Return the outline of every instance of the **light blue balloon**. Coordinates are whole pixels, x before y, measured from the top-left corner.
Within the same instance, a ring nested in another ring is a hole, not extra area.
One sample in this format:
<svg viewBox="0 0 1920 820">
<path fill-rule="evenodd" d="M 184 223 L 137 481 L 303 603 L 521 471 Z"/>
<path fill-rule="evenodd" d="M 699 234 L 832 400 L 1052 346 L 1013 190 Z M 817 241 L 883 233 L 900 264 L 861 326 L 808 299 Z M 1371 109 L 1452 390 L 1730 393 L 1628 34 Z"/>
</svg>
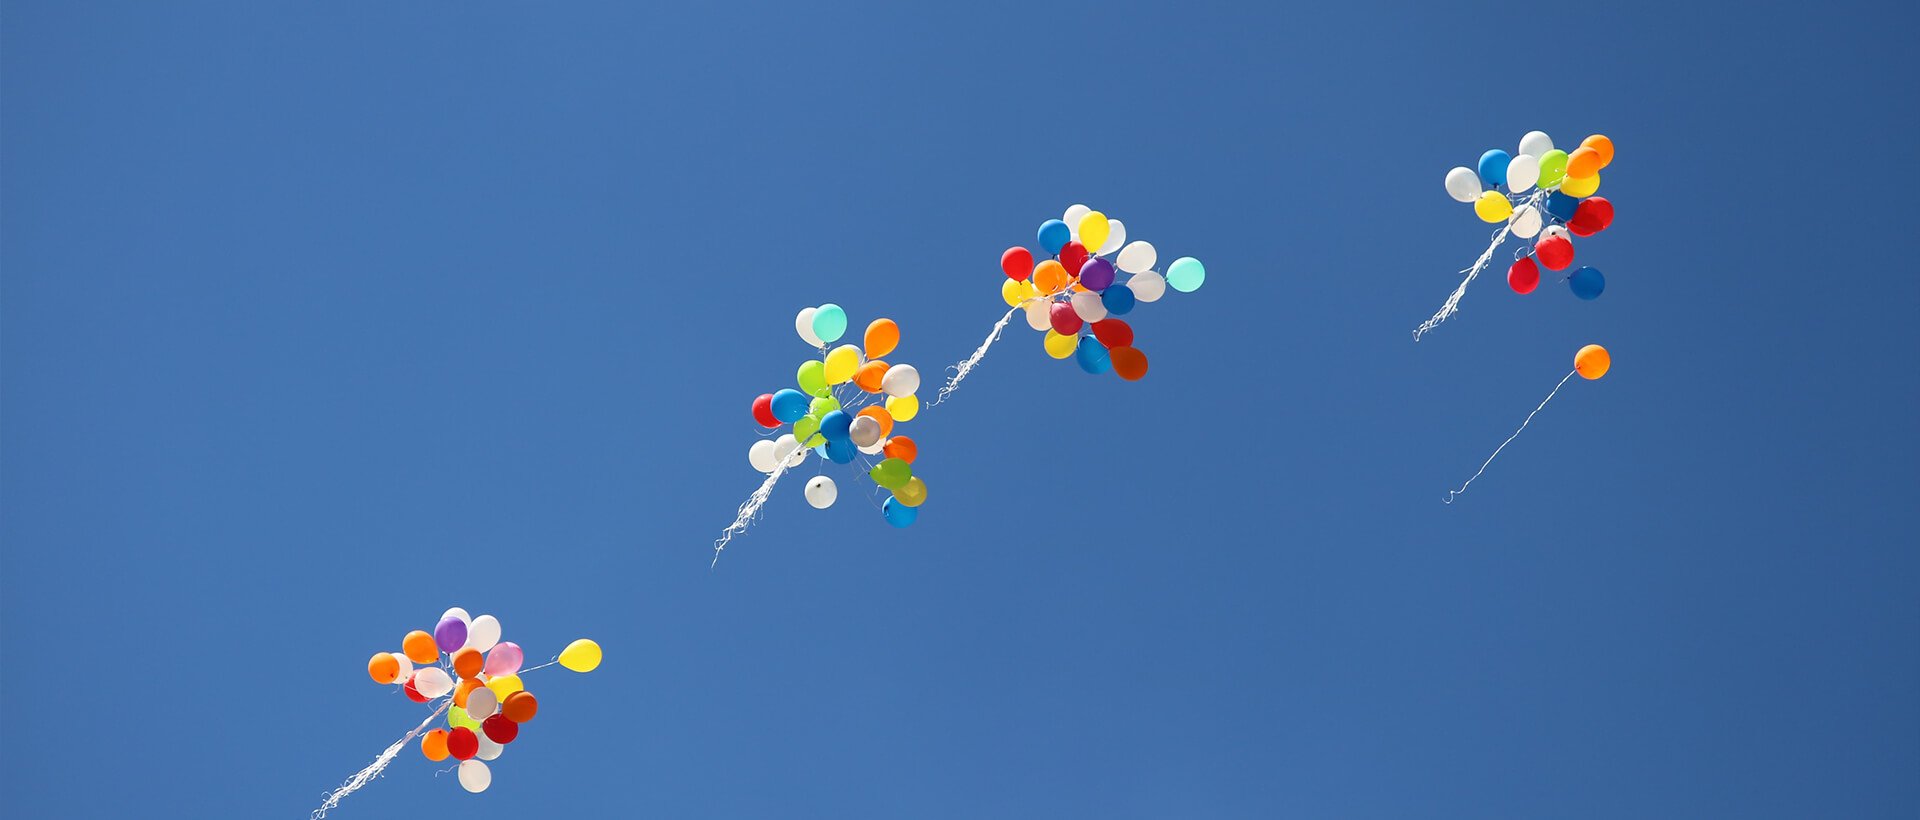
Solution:
<svg viewBox="0 0 1920 820">
<path fill-rule="evenodd" d="M 809 398 L 800 391 L 788 388 L 780 390 L 773 394 L 771 402 L 771 412 L 777 420 L 786 423 L 791 423 L 805 417 L 809 411 Z"/>
<path fill-rule="evenodd" d="M 1101 374 L 1111 369 L 1111 359 L 1105 345 L 1091 338 L 1082 337 L 1075 350 L 1076 363 L 1088 374 Z M 1124 290 L 1118 287 L 1113 290 Z"/>
<path fill-rule="evenodd" d="M 898 528 L 904 528 L 910 526 L 917 519 L 918 507 L 910 507 L 900 503 L 897 498 L 890 497 L 883 503 L 882 510 L 883 516 L 888 523 Z"/>
<path fill-rule="evenodd" d="M 1580 267 L 1569 279 L 1569 287 L 1577 297 L 1584 300 L 1592 300 L 1598 298 L 1604 290 L 1605 286 L 1604 278 L 1600 271 L 1591 267 Z"/>
<path fill-rule="evenodd" d="M 847 327 L 847 317 L 843 309 L 835 304 L 829 303 L 817 307 L 812 322 L 812 329 L 816 337 L 829 344 L 838 340 L 844 335 Z"/>
<path fill-rule="evenodd" d="M 1180 257 L 1169 266 L 1166 276 L 1166 283 L 1178 292 L 1189 293 L 1198 290 L 1204 282 L 1206 273 L 1203 264 L 1197 259 L 1190 257 Z"/>
<path fill-rule="evenodd" d="M 1071 241 L 1072 235 L 1071 229 L 1062 220 L 1052 219 L 1043 223 L 1038 230 L 1037 235 L 1038 241 L 1047 254 L 1058 254 L 1065 244 Z"/>
<path fill-rule="evenodd" d="M 1511 158 L 1508 153 L 1500 149 L 1490 149 L 1483 154 L 1478 163 L 1478 174 L 1485 183 L 1491 187 L 1505 184 L 1507 171 Z"/>
</svg>

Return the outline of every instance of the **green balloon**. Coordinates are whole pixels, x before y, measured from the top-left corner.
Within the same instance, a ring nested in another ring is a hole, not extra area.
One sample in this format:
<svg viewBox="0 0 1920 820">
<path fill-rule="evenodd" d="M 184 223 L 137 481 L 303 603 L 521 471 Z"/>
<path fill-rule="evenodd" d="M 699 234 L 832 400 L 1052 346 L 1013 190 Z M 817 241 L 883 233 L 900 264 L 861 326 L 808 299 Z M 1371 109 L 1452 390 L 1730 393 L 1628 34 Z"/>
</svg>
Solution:
<svg viewBox="0 0 1920 820">
<path fill-rule="evenodd" d="M 1565 177 L 1568 161 L 1568 153 L 1562 150 L 1555 149 L 1546 152 L 1539 160 L 1539 177 L 1536 183 L 1539 188 L 1546 189 L 1558 185 Z"/>
<path fill-rule="evenodd" d="M 824 373 L 825 367 L 823 362 L 818 360 L 808 360 L 799 367 L 797 374 L 797 384 L 803 392 L 816 396 L 825 396 L 830 394 Z"/>
<path fill-rule="evenodd" d="M 1200 261 L 1191 257 L 1183 257 L 1174 261 L 1169 267 L 1165 278 L 1167 285 L 1180 292 L 1187 293 L 1195 291 L 1203 284 L 1205 277 L 1205 269 Z"/>
<path fill-rule="evenodd" d="M 911 466 L 902 459 L 889 457 L 883 460 L 870 471 L 870 476 L 877 485 L 892 490 L 904 486 L 912 477 Z"/>
<path fill-rule="evenodd" d="M 818 418 L 822 418 L 830 411 L 841 409 L 841 405 L 838 400 L 830 396 L 814 398 L 810 405 L 809 414 Z"/>
<path fill-rule="evenodd" d="M 451 728 L 459 728 L 463 727 L 473 730 L 478 731 L 481 725 L 480 721 L 474 720 L 462 706 L 450 706 L 448 713 L 448 723 Z"/>
<path fill-rule="evenodd" d="M 797 420 L 793 424 L 793 436 L 807 446 L 818 446 L 815 442 L 809 440 L 813 438 L 823 438 L 818 433 L 820 426 L 820 417 L 810 415 Z"/>
</svg>

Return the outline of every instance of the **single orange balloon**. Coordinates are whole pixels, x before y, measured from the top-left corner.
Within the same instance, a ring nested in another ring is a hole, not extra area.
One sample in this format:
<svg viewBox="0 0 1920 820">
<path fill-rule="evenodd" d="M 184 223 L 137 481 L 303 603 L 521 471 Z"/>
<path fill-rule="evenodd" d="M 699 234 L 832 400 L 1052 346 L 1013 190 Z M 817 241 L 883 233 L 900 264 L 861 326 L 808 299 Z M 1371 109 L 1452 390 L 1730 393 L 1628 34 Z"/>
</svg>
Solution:
<svg viewBox="0 0 1920 820">
<path fill-rule="evenodd" d="M 538 705 L 537 701 L 532 694 L 524 690 L 520 690 L 512 693 L 502 702 L 501 711 L 507 718 L 517 724 L 522 724 L 534 718 L 537 712 Z"/>
<path fill-rule="evenodd" d="M 883 447 L 883 455 L 889 458 L 897 458 L 909 464 L 913 463 L 917 455 L 917 445 L 910 437 L 901 436 L 888 439 Z"/>
<path fill-rule="evenodd" d="M 421 750 L 424 756 L 431 761 L 439 762 L 449 757 L 448 742 L 448 731 L 440 729 L 434 729 L 426 734 L 421 740 Z"/>
<path fill-rule="evenodd" d="M 1603 164 L 1600 153 L 1595 148 L 1582 146 L 1578 148 L 1569 155 L 1567 170 L 1567 177 L 1575 179 L 1588 179 L 1596 175 Z"/>
<path fill-rule="evenodd" d="M 890 365 L 882 360 L 871 360 L 862 365 L 857 371 L 853 381 L 857 387 L 868 393 L 881 393 L 883 378 Z"/>
<path fill-rule="evenodd" d="M 1599 167 L 1603 168 L 1609 165 L 1614 156 L 1614 145 L 1607 136 L 1596 134 L 1588 137 L 1580 143 L 1582 148 L 1590 148 L 1597 152 L 1600 158 Z"/>
<path fill-rule="evenodd" d="M 368 663 L 368 672 L 370 676 L 376 683 L 385 684 L 393 683 L 398 679 L 399 671 L 398 659 L 390 653 L 382 652 L 374 654 Z"/>
<path fill-rule="evenodd" d="M 425 631 L 415 630 L 407 634 L 403 640 L 403 652 L 414 664 L 432 664 L 438 660 L 439 652 L 433 635 Z"/>
<path fill-rule="evenodd" d="M 1598 380 L 1607 373 L 1610 368 L 1610 353 L 1603 347 L 1596 344 L 1590 344 L 1580 349 L 1576 354 L 1575 361 L 1576 371 L 1583 377 L 1589 380 Z"/>
<path fill-rule="evenodd" d="M 1036 266 L 1032 280 L 1036 287 L 1044 294 L 1052 294 L 1057 293 L 1068 286 L 1071 281 L 1071 277 L 1061 263 L 1056 260 L 1046 260 Z"/>
<path fill-rule="evenodd" d="M 1147 357 L 1141 351 L 1129 346 L 1112 347 L 1108 352 L 1115 373 L 1124 380 L 1136 381 L 1144 377 L 1148 369 Z"/>
<path fill-rule="evenodd" d="M 1077 292 L 1087 292 L 1090 290 L 1076 279 L 1071 288 L 1072 291 Z"/>
<path fill-rule="evenodd" d="M 486 685 L 476 678 L 469 677 L 463 679 L 456 684 L 453 694 L 454 705 L 465 708 L 471 692 Z"/>
<path fill-rule="evenodd" d="M 882 357 L 892 352 L 898 345 L 900 334 L 897 324 L 891 319 L 881 318 L 873 321 L 866 330 L 864 338 L 865 356 L 869 359 Z"/>
<path fill-rule="evenodd" d="M 891 434 L 895 421 L 887 410 L 879 406 L 870 406 L 860 410 L 857 415 L 873 417 L 879 424 L 881 428 L 881 434 L 883 438 Z"/>
<path fill-rule="evenodd" d="M 481 674 L 484 664 L 484 655 L 476 649 L 469 647 L 464 647 L 453 654 L 452 660 L 455 671 L 462 679 L 471 679 L 476 678 Z"/>
</svg>

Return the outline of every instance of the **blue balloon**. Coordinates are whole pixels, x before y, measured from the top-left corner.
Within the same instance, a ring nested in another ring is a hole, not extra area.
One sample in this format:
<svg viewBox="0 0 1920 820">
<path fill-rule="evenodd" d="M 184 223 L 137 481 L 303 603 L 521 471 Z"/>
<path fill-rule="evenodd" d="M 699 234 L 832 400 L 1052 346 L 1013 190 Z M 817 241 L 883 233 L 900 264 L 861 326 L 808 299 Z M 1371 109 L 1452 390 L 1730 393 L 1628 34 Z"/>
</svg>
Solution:
<svg viewBox="0 0 1920 820">
<path fill-rule="evenodd" d="M 832 410 L 822 417 L 820 424 L 820 432 L 829 442 L 849 440 L 849 431 L 852 420 L 852 416 L 841 410 Z"/>
<path fill-rule="evenodd" d="M 1605 281 L 1601 272 L 1595 268 L 1582 266 L 1569 279 L 1570 290 L 1578 297 L 1584 300 L 1593 300 L 1600 296 L 1605 287 Z"/>
<path fill-rule="evenodd" d="M 1052 219 L 1043 223 L 1038 230 L 1037 237 L 1040 244 L 1048 254 L 1057 254 L 1072 237 L 1071 229 L 1062 221 L 1057 219 Z"/>
<path fill-rule="evenodd" d="M 910 526 L 917 519 L 918 507 L 910 507 L 900 503 L 897 498 L 889 497 L 882 506 L 882 513 L 887 522 L 898 528 L 904 528 Z"/>
<path fill-rule="evenodd" d="M 1109 371 L 1112 365 L 1110 356 L 1104 344 L 1090 338 L 1083 337 L 1079 342 L 1074 354 L 1077 364 L 1088 374 L 1099 374 Z"/>
<path fill-rule="evenodd" d="M 1569 222 L 1575 214 L 1580 199 L 1555 190 L 1547 199 L 1545 209 L 1548 214 L 1562 222 Z"/>
<path fill-rule="evenodd" d="M 1110 287 L 1101 293 L 1101 300 L 1106 311 L 1112 315 L 1123 315 L 1129 313 L 1134 307 L 1136 303 L 1136 297 L 1130 288 L 1123 284 Z"/>
<path fill-rule="evenodd" d="M 791 423 L 808 415 L 811 399 L 800 391 L 788 388 L 780 390 L 773 394 L 771 402 L 771 412 L 777 420 L 786 423 Z"/>
<path fill-rule="evenodd" d="M 1500 149 L 1492 149 L 1485 152 L 1480 159 L 1478 165 L 1478 174 L 1489 187 L 1497 186 L 1505 184 L 1508 166 L 1511 160 L 1510 154 Z"/>
<path fill-rule="evenodd" d="M 823 445 L 824 457 L 836 464 L 848 464 L 853 460 L 856 450 L 850 439 L 841 438 L 839 439 L 830 439 Z"/>
</svg>

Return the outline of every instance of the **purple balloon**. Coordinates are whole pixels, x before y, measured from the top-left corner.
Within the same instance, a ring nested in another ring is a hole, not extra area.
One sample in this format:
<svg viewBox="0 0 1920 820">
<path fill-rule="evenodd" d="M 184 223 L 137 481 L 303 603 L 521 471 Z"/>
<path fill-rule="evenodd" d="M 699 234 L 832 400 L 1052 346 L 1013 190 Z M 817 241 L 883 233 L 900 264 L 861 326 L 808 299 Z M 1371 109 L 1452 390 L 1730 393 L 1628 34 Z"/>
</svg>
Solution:
<svg viewBox="0 0 1920 820">
<path fill-rule="evenodd" d="M 1102 258 L 1095 258 L 1090 260 L 1083 265 L 1079 275 L 1081 285 L 1095 292 L 1103 291 L 1112 286 L 1115 278 L 1115 269 L 1112 263 Z"/>
<path fill-rule="evenodd" d="M 517 644 L 510 642 L 502 642 L 495 645 L 487 654 L 483 670 L 488 676 L 495 676 L 513 674 L 520 670 L 524 661 L 523 651 Z"/>
<path fill-rule="evenodd" d="M 451 653 L 461 648 L 465 643 L 468 631 L 467 624 L 456 617 L 449 616 L 444 618 L 437 624 L 434 634 L 437 646 L 442 652 Z"/>
</svg>

